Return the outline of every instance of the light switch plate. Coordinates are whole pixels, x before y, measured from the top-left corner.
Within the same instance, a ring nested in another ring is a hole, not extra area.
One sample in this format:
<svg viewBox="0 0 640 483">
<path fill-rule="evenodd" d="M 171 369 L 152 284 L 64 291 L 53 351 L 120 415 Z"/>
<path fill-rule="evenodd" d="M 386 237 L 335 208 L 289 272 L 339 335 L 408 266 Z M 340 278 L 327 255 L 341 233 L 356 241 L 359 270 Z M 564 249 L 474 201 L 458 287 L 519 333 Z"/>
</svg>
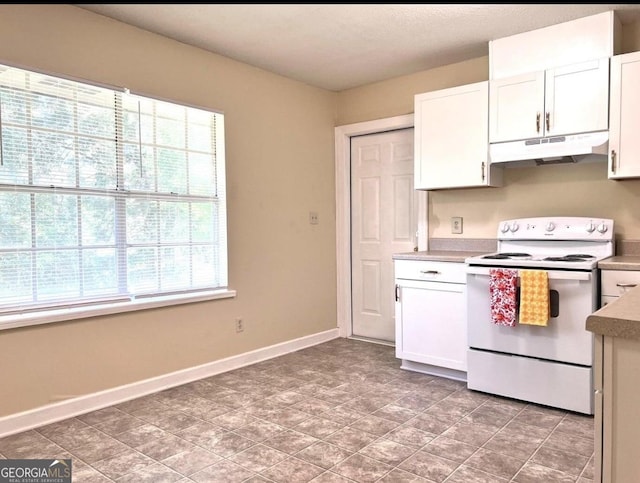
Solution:
<svg viewBox="0 0 640 483">
<path fill-rule="evenodd" d="M 462 225 L 463 221 L 463 217 L 452 217 L 451 220 L 451 233 L 454 234 L 461 234 L 463 231 Z"/>
</svg>

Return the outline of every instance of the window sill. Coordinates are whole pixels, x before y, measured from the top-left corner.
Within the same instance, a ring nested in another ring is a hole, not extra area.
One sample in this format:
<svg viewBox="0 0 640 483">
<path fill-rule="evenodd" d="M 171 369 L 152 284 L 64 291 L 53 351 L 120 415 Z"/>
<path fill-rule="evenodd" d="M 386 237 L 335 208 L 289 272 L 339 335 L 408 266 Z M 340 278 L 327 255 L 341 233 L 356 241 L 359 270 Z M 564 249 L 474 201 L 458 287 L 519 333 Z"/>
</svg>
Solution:
<svg viewBox="0 0 640 483">
<path fill-rule="evenodd" d="M 189 303 L 235 297 L 236 290 L 222 289 L 195 294 L 162 296 L 137 299 L 129 301 L 91 306 L 74 307 L 48 310 L 18 314 L 0 315 L 0 330 L 65 321 L 83 318 L 114 314 L 146 309 L 177 305 Z"/>
</svg>

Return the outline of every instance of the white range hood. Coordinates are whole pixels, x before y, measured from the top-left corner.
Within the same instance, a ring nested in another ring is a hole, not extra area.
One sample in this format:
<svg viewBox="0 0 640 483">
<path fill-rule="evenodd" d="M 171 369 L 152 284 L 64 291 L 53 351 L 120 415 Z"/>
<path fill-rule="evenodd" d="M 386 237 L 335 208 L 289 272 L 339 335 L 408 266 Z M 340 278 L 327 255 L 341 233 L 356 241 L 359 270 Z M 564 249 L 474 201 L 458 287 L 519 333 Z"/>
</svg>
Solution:
<svg viewBox="0 0 640 483">
<path fill-rule="evenodd" d="M 490 160 L 492 164 L 500 164 L 506 166 L 531 166 L 577 162 L 582 161 L 606 161 L 608 152 L 608 141 L 609 135 L 608 131 L 594 132 L 560 136 L 554 136 L 524 140 L 489 144 Z"/>
</svg>

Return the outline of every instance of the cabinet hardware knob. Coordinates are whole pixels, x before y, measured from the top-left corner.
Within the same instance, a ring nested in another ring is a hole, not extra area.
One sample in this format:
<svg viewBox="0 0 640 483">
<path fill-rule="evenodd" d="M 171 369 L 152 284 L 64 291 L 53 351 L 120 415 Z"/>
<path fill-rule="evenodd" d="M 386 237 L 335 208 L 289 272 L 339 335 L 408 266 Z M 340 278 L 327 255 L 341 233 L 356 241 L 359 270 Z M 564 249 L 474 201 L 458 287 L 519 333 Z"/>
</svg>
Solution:
<svg viewBox="0 0 640 483">
<path fill-rule="evenodd" d="M 550 129 L 550 112 L 546 112 L 545 117 L 546 126 L 546 130 L 549 131 Z"/>
<path fill-rule="evenodd" d="M 536 132 L 539 133 L 540 131 L 540 116 L 541 118 L 540 112 L 537 112 L 536 115 Z"/>
<path fill-rule="evenodd" d="M 597 394 L 602 394 L 602 390 L 601 390 L 598 389 L 594 391 L 596 395 Z"/>
</svg>

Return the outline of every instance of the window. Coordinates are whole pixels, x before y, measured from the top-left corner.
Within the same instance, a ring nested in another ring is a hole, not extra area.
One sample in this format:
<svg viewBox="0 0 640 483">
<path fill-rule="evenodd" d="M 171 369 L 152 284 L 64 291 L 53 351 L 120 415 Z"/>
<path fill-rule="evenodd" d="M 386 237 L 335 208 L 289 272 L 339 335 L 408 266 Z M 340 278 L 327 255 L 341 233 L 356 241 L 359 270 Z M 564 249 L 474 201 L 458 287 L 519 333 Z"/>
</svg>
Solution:
<svg viewBox="0 0 640 483">
<path fill-rule="evenodd" d="M 0 220 L 0 312 L 7 314 L 56 307 L 111 303 L 153 296 L 198 293 L 227 287 L 226 215 L 224 161 L 224 118 L 223 114 L 133 95 L 120 91 L 0 65 Z"/>
</svg>

